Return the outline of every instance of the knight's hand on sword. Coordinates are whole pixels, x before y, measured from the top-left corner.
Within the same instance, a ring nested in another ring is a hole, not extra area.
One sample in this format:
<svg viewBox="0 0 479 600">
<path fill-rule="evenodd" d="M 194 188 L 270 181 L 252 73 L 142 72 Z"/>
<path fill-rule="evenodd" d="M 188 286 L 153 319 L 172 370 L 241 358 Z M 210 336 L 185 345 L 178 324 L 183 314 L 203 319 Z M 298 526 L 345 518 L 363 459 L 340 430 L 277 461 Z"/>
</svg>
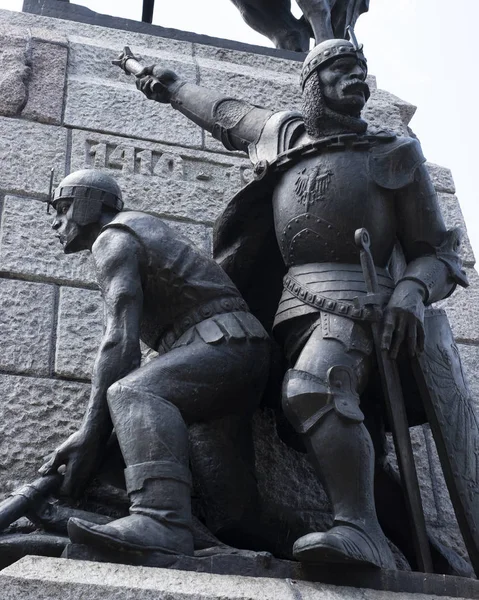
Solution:
<svg viewBox="0 0 479 600">
<path fill-rule="evenodd" d="M 425 288 L 419 283 L 412 280 L 402 280 L 397 285 L 384 311 L 383 320 L 383 328 L 381 340 L 381 350 L 389 350 L 391 358 L 396 359 L 401 345 L 406 341 L 410 356 L 414 356 L 424 350 L 424 307 Z"/>
<path fill-rule="evenodd" d="M 426 291 L 423 285 L 412 279 L 402 279 L 397 285 L 382 314 L 382 332 L 380 340 L 380 350 L 389 351 L 390 359 L 396 359 L 402 343 L 407 340 L 408 349 L 411 357 L 424 350 L 424 302 Z M 369 298 L 372 305 L 377 305 L 380 297 L 376 271 L 370 248 L 370 238 L 367 231 L 363 228 L 356 231 L 355 238 L 356 245 L 360 248 L 360 254 L 368 295 L 362 300 L 367 303 Z"/>
<path fill-rule="evenodd" d="M 135 58 L 129 47 L 125 47 L 123 51 L 118 58 L 111 63 L 125 71 L 125 73 L 134 75 L 136 78 L 136 86 L 149 99 L 162 103 L 170 103 L 174 92 L 182 85 L 177 74 L 169 69 L 165 69 L 158 65 L 153 65 L 145 67 Z"/>
</svg>

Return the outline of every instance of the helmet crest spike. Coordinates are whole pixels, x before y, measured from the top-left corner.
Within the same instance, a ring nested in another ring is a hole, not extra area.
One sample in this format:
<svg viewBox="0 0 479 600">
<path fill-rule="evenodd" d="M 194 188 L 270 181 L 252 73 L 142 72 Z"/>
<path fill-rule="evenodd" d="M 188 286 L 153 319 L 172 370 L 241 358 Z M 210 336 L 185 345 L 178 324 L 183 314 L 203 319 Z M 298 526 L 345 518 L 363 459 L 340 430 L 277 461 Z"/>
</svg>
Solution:
<svg viewBox="0 0 479 600">
<path fill-rule="evenodd" d="M 52 166 L 50 174 L 49 193 L 47 203 L 47 214 L 50 214 L 50 207 L 54 205 L 52 204 L 53 198 L 53 185 L 55 172 L 55 168 L 53 167 Z"/>
<path fill-rule="evenodd" d="M 358 52 L 362 51 L 363 47 L 363 44 L 359 45 L 357 38 L 355 34 L 354 28 L 352 25 L 348 25 L 346 29 L 347 35 L 348 33 L 349 38 L 355 49 L 357 53 Z"/>
</svg>

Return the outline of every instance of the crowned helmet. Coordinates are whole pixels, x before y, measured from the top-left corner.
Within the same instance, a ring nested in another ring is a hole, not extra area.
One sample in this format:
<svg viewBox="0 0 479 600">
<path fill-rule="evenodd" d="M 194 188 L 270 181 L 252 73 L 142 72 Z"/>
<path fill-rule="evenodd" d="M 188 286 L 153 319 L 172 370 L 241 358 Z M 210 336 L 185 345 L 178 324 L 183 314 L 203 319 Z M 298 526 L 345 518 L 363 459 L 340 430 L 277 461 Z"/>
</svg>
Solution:
<svg viewBox="0 0 479 600">
<path fill-rule="evenodd" d="M 103 208 L 107 207 L 113 211 L 120 212 L 123 208 L 123 203 L 121 190 L 114 178 L 100 171 L 91 169 L 78 170 L 65 177 L 55 191 L 51 203 L 54 208 L 60 200 L 73 200 L 72 219 L 81 226 L 98 221 Z"/>
<path fill-rule="evenodd" d="M 302 90 L 310 75 L 327 63 L 341 57 L 348 56 L 353 56 L 362 63 L 367 71 L 367 62 L 363 52 L 363 47 L 358 45 L 353 29 L 348 27 L 348 30 L 351 40 L 339 39 L 329 39 L 322 42 L 315 46 L 309 53 L 304 61 L 301 73 L 301 84 Z"/>
</svg>

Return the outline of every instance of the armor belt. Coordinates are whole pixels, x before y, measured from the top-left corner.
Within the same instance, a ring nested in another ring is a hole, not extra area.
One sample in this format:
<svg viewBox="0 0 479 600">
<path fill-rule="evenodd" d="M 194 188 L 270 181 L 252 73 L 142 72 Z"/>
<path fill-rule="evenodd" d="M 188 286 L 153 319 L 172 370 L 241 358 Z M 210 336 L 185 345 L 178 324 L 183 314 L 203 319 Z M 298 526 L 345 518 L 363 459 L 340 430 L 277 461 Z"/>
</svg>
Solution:
<svg viewBox="0 0 479 600">
<path fill-rule="evenodd" d="M 160 340 L 157 347 L 158 352 L 168 352 L 175 343 L 187 330 L 201 322 L 215 315 L 225 313 L 241 311 L 249 313 L 249 309 L 245 301 L 239 297 L 226 297 L 212 300 L 197 307 L 176 320 L 161 336 Z"/>
<path fill-rule="evenodd" d="M 284 287 L 294 296 L 306 304 L 320 310 L 333 314 L 363 321 L 376 321 L 378 318 L 378 312 L 372 308 L 365 306 L 357 306 L 352 303 L 331 299 L 310 290 L 306 285 L 302 284 L 288 273 L 283 280 Z"/>
</svg>

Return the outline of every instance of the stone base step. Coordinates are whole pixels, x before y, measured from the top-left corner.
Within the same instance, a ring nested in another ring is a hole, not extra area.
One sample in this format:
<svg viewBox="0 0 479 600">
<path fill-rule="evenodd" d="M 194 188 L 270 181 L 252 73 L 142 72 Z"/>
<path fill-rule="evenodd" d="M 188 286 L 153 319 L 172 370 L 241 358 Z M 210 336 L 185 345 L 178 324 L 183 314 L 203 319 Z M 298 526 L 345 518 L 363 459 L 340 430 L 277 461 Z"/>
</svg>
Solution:
<svg viewBox="0 0 479 600">
<path fill-rule="evenodd" d="M 415 594 L 410 584 L 407 591 L 377 590 L 290 579 L 276 579 L 264 577 L 248 577 L 237 575 L 224 575 L 187 571 L 62 559 L 28 556 L 0 572 L 0 597 L 4 600 L 195 600 L 422 600 L 442 598 L 479 598 L 479 581 L 435 576 L 402 573 L 401 577 L 408 577 L 415 582 Z M 433 583 L 437 593 L 424 594 L 420 592 L 428 587 L 428 581 Z M 383 581 L 393 580 L 393 572 L 383 572 Z M 344 578 L 347 579 L 347 571 L 344 567 Z M 440 579 L 443 583 L 442 589 L 438 584 Z M 420 585 L 421 577 L 425 585 Z"/>
</svg>

